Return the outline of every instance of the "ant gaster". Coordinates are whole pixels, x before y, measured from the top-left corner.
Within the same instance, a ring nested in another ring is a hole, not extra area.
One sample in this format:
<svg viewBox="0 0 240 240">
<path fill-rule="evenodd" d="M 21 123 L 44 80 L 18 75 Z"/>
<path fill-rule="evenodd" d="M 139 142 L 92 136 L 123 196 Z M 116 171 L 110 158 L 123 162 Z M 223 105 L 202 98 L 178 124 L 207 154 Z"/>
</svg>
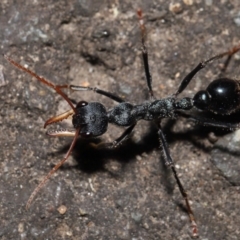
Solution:
<svg viewBox="0 0 240 240">
<path fill-rule="evenodd" d="M 53 117 L 46 121 L 44 128 L 50 124 L 58 122 L 72 116 L 72 121 L 75 131 L 65 130 L 47 132 L 51 136 L 72 136 L 74 137 L 70 147 L 65 156 L 45 177 L 35 189 L 32 193 L 25 207 L 29 208 L 36 194 L 43 186 L 52 175 L 68 158 L 79 136 L 85 138 L 100 136 L 106 132 L 109 123 L 119 126 L 127 127 L 121 136 L 107 146 L 116 147 L 128 138 L 139 120 L 154 121 L 158 128 L 158 134 L 163 154 L 165 165 L 171 168 L 181 194 L 185 200 L 187 210 L 191 223 L 193 237 L 198 237 L 198 229 L 193 212 L 190 205 L 188 196 L 179 178 L 172 158 L 170 154 L 169 148 L 161 127 L 161 120 L 165 118 L 175 119 L 179 116 L 189 118 L 193 121 L 200 123 L 206 126 L 211 126 L 234 129 L 239 128 L 238 124 L 233 124 L 217 121 L 210 119 L 202 119 L 199 117 L 188 115 L 185 112 L 193 108 L 210 112 L 220 115 L 229 115 L 239 110 L 240 104 L 240 83 L 234 80 L 226 78 L 220 78 L 211 82 L 206 89 L 197 92 L 193 98 L 186 97 L 181 99 L 177 99 L 178 95 L 183 92 L 195 75 L 209 63 L 224 56 L 228 56 L 227 60 L 224 67 L 226 68 L 233 54 L 240 50 L 240 45 L 231 49 L 231 50 L 215 56 L 198 64 L 182 81 L 176 92 L 170 97 L 155 100 L 152 88 L 152 80 L 149 68 L 148 59 L 148 53 L 145 41 L 146 32 L 141 9 L 137 11 L 141 31 L 142 51 L 142 55 L 147 84 L 151 99 L 147 102 L 137 105 L 132 104 L 126 101 L 114 94 L 97 88 L 69 85 L 55 85 L 49 81 L 5 56 L 8 61 L 18 68 L 26 72 L 44 84 L 52 88 L 67 101 L 71 108 L 70 110 L 57 116 Z M 104 105 L 98 102 L 92 102 L 80 101 L 75 107 L 68 97 L 62 90 L 66 88 L 76 91 L 92 91 L 105 96 L 117 102 L 119 104 L 108 111 Z"/>
</svg>

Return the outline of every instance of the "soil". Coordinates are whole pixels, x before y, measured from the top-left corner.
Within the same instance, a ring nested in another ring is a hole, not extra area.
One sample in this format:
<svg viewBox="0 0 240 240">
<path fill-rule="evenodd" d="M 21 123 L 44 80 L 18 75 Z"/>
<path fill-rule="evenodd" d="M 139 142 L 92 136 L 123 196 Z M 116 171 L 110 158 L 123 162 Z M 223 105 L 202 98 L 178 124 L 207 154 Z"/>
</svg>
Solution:
<svg viewBox="0 0 240 240">
<path fill-rule="evenodd" d="M 149 1 L 103 1 L 95 0 L 83 1 L 79 0 L 59 1 L 50 0 L 34 1 L 21 1 L 5 0 L 0 2 L 0 99 L 0 138 L 1 142 L 0 179 L 0 239 L 105 239 L 130 239 L 134 240 L 153 239 L 191 239 L 191 228 L 184 201 L 170 170 L 165 167 L 161 154 L 156 127 L 151 123 L 140 121 L 135 128 L 133 136 L 117 149 L 108 150 L 94 147 L 94 143 L 111 142 L 122 134 L 123 129 L 110 125 L 106 134 L 99 138 L 85 140 L 79 138 L 72 154 L 67 161 L 38 193 L 28 211 L 25 207 L 27 200 L 34 189 L 55 164 L 61 160 L 71 144 L 72 138 L 52 138 L 46 135 L 47 130 L 61 127 L 72 128 L 71 121 L 64 121 L 54 126 L 43 128 L 44 122 L 48 119 L 69 109 L 68 104 L 56 93 L 33 78 L 9 64 L 2 54 L 6 54 L 16 61 L 56 84 L 71 84 L 97 87 L 116 94 L 132 103 L 137 104 L 147 101 L 149 97 L 141 55 L 141 40 L 136 9 L 141 8 L 143 12 L 147 31 L 147 43 L 154 95 L 158 99 L 173 95 L 182 79 L 201 61 L 230 49 L 240 43 L 240 0 L 221 0 L 165 1 L 161 0 Z M 163 129 L 180 178 L 189 196 L 199 229 L 199 239 L 210 239 L 231 240 L 240 238 L 240 183 L 239 148 L 237 143 L 232 150 L 230 141 L 240 142 L 238 131 L 232 133 L 214 128 L 198 126 L 183 118 L 163 121 Z M 205 88 L 214 79 L 218 77 L 224 58 L 212 63 L 199 72 L 180 97 L 185 96 L 193 97 L 196 92 Z M 99 101 L 109 109 L 117 104 L 110 99 L 92 92 L 66 92 L 73 101 Z M 225 74 L 228 78 L 239 79 L 240 69 L 240 53 L 236 53 L 233 58 Z M 219 120 L 216 114 L 212 119 Z"/>
</svg>

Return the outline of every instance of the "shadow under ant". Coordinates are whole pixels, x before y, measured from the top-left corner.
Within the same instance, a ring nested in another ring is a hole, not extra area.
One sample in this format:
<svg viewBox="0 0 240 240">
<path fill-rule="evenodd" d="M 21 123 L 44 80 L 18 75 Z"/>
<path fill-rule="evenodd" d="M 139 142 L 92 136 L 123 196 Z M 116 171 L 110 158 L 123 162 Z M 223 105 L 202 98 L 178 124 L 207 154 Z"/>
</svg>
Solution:
<svg viewBox="0 0 240 240">
<path fill-rule="evenodd" d="M 122 98 L 110 92 L 89 86 L 65 85 L 56 85 L 6 56 L 5 57 L 11 64 L 29 74 L 43 84 L 51 88 L 65 100 L 72 109 L 59 115 L 52 117 L 45 122 L 44 127 L 61 121 L 72 116 L 72 121 L 75 131 L 63 130 L 49 131 L 48 135 L 56 137 L 69 136 L 73 137 L 72 142 L 64 158 L 54 166 L 50 172 L 45 176 L 32 193 L 27 202 L 26 209 L 30 206 L 34 198 L 39 191 L 56 171 L 66 162 L 71 152 L 79 163 L 77 167 L 86 172 L 90 173 L 101 170 L 105 170 L 105 164 L 109 158 L 115 159 L 124 165 L 135 159 L 136 155 L 151 151 L 159 146 L 158 140 L 160 140 L 163 157 L 161 164 L 167 166 L 171 170 L 183 199 L 186 201 L 186 207 L 191 224 L 193 237 L 198 237 L 198 229 L 188 196 L 178 175 L 174 160 L 172 159 L 168 145 L 177 140 L 178 141 L 182 138 L 189 141 L 186 137 L 194 132 L 176 134 L 162 125 L 162 119 L 172 119 L 178 117 L 182 117 L 207 126 L 216 127 L 234 130 L 239 128 L 239 123 L 220 120 L 228 115 L 233 118 L 234 113 L 240 110 L 239 92 L 240 86 L 239 82 L 229 78 L 219 78 L 211 81 L 207 88 L 198 91 L 191 97 L 178 97 L 188 86 L 190 82 L 194 79 L 194 76 L 212 62 L 227 56 L 222 72 L 224 72 L 232 56 L 240 50 L 240 45 L 234 47 L 228 51 L 219 54 L 199 63 L 181 80 L 180 84 L 175 92 L 167 98 L 157 99 L 155 98 L 152 86 L 152 78 L 149 66 L 148 57 L 148 52 L 145 39 L 146 33 L 142 10 L 138 8 L 137 12 L 141 34 L 141 48 L 143 64 L 150 100 L 139 104 L 135 104 L 127 102 Z M 112 147 L 116 147 L 122 144 L 130 135 L 140 119 L 141 120 L 153 122 L 157 125 L 153 132 L 151 127 L 148 134 L 143 137 L 142 141 L 135 143 L 131 140 L 117 149 L 96 149 L 91 146 L 89 140 L 86 141 L 78 140 L 78 137 L 93 137 L 100 136 L 106 132 L 109 124 L 113 124 L 127 127 L 121 135 L 112 143 Z M 72 102 L 64 91 L 67 89 L 74 91 L 91 91 L 113 100 L 118 104 L 108 110 L 101 102 L 93 102 L 79 101 L 76 106 Z M 190 115 L 190 111 L 194 109 L 208 113 L 215 113 L 214 117 L 203 118 L 196 115 Z M 199 135 L 206 134 L 201 131 Z"/>
<path fill-rule="evenodd" d="M 77 168 L 81 171 L 91 174 L 100 171 L 106 171 L 105 166 L 109 161 L 113 159 L 118 162 L 122 164 L 123 166 L 131 162 L 135 161 L 137 155 L 141 155 L 144 153 L 148 153 L 159 147 L 158 135 L 154 129 L 157 129 L 152 125 L 151 125 L 148 132 L 144 135 L 140 142 L 136 143 L 132 138 L 127 139 L 124 143 L 115 148 L 101 147 L 97 147 L 98 144 L 102 142 L 101 138 L 93 138 L 87 139 L 79 138 L 76 142 L 76 144 L 72 152 L 73 157 L 77 161 L 78 165 L 72 168 Z M 64 145 L 56 154 L 63 153 L 69 148 L 69 144 Z M 73 167 L 68 167 L 66 165 L 61 168 L 67 169 Z"/>
<path fill-rule="evenodd" d="M 148 154 L 155 150 L 159 149 L 159 141 L 157 132 L 157 128 L 154 124 L 150 123 L 149 129 L 143 136 L 139 142 L 136 142 L 131 138 L 116 148 L 106 148 L 108 147 L 99 148 L 95 146 L 102 142 L 101 138 L 95 138 L 87 139 L 79 138 L 76 142 L 76 144 L 72 152 L 73 157 L 78 164 L 75 166 L 69 166 L 66 164 L 60 168 L 66 170 L 75 168 L 85 173 L 90 174 L 97 172 L 108 172 L 112 177 L 116 177 L 116 175 L 108 170 L 105 166 L 111 159 L 121 164 L 121 169 L 124 169 L 125 166 L 130 163 L 136 161 L 136 156 L 146 153 Z M 200 140 L 204 140 L 208 139 L 210 133 L 213 132 L 219 137 L 224 136 L 232 131 L 228 129 L 221 129 L 213 127 L 207 127 L 200 125 L 193 124 L 192 128 L 182 132 L 173 132 L 172 129 L 175 126 L 176 122 L 182 120 L 176 119 L 171 120 L 167 120 L 163 128 L 168 144 L 171 145 L 177 142 L 189 142 L 202 151 L 210 153 L 213 148 L 217 148 L 213 146 L 210 147 L 203 144 Z M 159 166 L 161 170 L 159 181 L 163 184 L 166 191 L 170 196 L 172 194 L 175 186 L 174 182 L 169 180 L 172 176 L 171 172 L 165 164 L 160 149 L 157 157 L 159 160 Z M 65 144 L 56 154 L 64 154 L 69 148 L 69 144 Z M 180 204 L 183 209 L 187 211 L 181 203 L 176 204 Z M 177 162 L 178 159 L 173 159 Z"/>
</svg>

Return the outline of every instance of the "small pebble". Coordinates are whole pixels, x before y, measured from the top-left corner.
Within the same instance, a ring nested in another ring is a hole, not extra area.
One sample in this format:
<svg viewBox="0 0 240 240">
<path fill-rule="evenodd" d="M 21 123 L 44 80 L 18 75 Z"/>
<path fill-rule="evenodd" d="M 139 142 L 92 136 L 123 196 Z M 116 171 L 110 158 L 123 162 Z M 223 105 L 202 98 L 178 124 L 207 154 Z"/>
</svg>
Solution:
<svg viewBox="0 0 240 240">
<path fill-rule="evenodd" d="M 62 205 L 57 209 L 60 214 L 62 214 L 62 215 L 66 213 L 67 209 L 68 208 L 64 205 Z"/>
<path fill-rule="evenodd" d="M 193 0 L 183 0 L 183 2 L 187 5 L 193 5 Z"/>
<path fill-rule="evenodd" d="M 176 14 L 180 13 L 182 11 L 182 7 L 180 3 L 170 3 L 169 8 L 170 11 Z"/>
</svg>

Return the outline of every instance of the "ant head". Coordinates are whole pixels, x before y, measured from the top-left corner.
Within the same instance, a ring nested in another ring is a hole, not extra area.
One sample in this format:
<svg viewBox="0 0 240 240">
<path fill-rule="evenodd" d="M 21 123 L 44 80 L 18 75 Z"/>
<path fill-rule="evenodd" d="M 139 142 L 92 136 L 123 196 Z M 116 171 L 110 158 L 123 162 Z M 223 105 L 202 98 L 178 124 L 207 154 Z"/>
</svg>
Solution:
<svg viewBox="0 0 240 240">
<path fill-rule="evenodd" d="M 108 125 L 108 121 L 107 112 L 105 108 L 101 103 L 97 102 L 93 102 L 89 103 L 84 101 L 80 101 L 77 105 L 76 108 L 76 112 L 73 116 L 72 121 L 73 125 L 76 129 L 80 128 L 80 135 L 83 137 L 95 137 L 101 135 L 106 132 Z"/>
</svg>

